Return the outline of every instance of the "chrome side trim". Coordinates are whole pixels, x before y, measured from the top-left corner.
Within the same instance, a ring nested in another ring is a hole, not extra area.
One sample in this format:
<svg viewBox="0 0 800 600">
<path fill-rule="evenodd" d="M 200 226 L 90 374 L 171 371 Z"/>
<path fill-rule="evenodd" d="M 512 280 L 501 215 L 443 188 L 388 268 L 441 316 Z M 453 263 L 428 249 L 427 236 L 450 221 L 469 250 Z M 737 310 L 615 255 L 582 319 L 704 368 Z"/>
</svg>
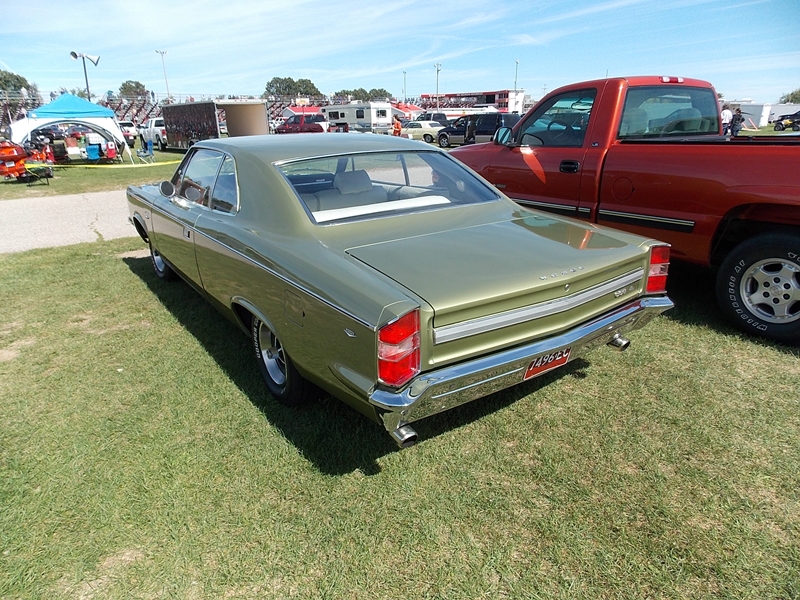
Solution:
<svg viewBox="0 0 800 600">
<path fill-rule="evenodd" d="M 574 214 L 576 211 L 576 206 L 572 205 L 566 205 L 518 198 L 511 198 L 517 203 L 527 207 L 544 210 L 552 212 L 558 212 L 568 214 Z"/>
<path fill-rule="evenodd" d="M 641 280 L 644 274 L 644 269 L 640 268 L 609 281 L 568 296 L 485 317 L 478 318 L 433 329 L 433 338 L 434 344 L 440 344 L 472 336 L 534 320 L 543 316 L 564 312 L 582 304 L 589 302 Z"/>
<path fill-rule="evenodd" d="M 656 216 L 599 209 L 597 218 L 615 222 L 625 223 L 647 227 L 654 227 L 662 229 L 690 233 L 692 232 L 696 223 L 694 221 L 661 217 Z"/>
<path fill-rule="evenodd" d="M 290 285 L 349 318 L 373 331 L 377 331 L 377 325 L 370 323 L 323 298 L 314 292 L 281 274 L 267 267 L 236 249 L 226 244 L 225 244 L 194 227 L 187 226 L 182 224 L 195 234 L 212 241 L 212 242 L 238 256 L 256 267 Z M 147 204 L 157 211 L 175 221 L 169 213 L 148 202 Z"/>
<path fill-rule="evenodd" d="M 473 400 L 522 383 L 525 371 L 534 360 L 560 350 L 570 349 L 570 360 L 585 354 L 599 346 L 607 344 L 617 336 L 641 328 L 662 312 L 673 307 L 672 301 L 665 295 L 638 299 L 559 335 L 549 338 L 422 374 L 400 391 L 377 389 L 370 394 L 369 401 L 378 410 L 385 427 L 390 433 L 408 423 L 445 411 Z"/>
</svg>

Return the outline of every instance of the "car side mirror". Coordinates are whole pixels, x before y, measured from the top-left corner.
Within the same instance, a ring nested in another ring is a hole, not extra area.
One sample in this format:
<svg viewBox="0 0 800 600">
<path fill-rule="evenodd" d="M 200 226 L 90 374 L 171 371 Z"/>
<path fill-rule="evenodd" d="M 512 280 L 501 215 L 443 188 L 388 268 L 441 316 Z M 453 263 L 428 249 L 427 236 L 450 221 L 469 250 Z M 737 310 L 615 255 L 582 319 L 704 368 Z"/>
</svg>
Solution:
<svg viewBox="0 0 800 600">
<path fill-rule="evenodd" d="M 160 183 L 159 186 L 160 193 L 167 198 L 171 198 L 175 195 L 176 191 L 174 185 L 170 181 L 166 180 Z"/>
<path fill-rule="evenodd" d="M 494 143 L 498 145 L 513 146 L 512 132 L 511 128 L 507 127 L 502 127 L 498 129 L 493 138 Z"/>
</svg>

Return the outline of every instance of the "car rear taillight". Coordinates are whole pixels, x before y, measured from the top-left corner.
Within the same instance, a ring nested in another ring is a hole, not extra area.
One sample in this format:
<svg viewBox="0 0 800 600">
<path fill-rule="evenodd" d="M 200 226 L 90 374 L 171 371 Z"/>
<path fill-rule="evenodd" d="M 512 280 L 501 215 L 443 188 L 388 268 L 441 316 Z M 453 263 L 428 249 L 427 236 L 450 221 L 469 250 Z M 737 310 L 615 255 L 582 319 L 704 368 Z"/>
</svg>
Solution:
<svg viewBox="0 0 800 600">
<path fill-rule="evenodd" d="M 415 309 L 396 320 L 382 327 L 378 332 L 378 377 L 380 382 L 393 387 L 399 387 L 405 384 L 420 371 L 420 322 L 419 309 Z"/>
<path fill-rule="evenodd" d="M 666 293 L 666 285 L 669 268 L 670 245 L 657 245 L 650 248 L 649 268 L 646 286 L 646 293 L 651 294 Z"/>
</svg>

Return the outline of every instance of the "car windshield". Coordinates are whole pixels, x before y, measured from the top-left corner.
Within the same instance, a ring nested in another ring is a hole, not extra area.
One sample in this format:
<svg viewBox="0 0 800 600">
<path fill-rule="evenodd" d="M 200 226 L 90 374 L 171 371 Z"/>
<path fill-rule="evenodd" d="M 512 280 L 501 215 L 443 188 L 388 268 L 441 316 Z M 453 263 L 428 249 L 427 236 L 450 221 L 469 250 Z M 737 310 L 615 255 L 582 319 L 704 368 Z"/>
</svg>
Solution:
<svg viewBox="0 0 800 600">
<path fill-rule="evenodd" d="M 497 200 L 500 196 L 458 163 L 438 152 L 406 152 L 366 153 L 335 156 L 279 163 L 277 167 L 291 184 L 315 222 L 320 223 L 368 218 L 437 209 L 460 204 L 472 204 Z"/>
</svg>

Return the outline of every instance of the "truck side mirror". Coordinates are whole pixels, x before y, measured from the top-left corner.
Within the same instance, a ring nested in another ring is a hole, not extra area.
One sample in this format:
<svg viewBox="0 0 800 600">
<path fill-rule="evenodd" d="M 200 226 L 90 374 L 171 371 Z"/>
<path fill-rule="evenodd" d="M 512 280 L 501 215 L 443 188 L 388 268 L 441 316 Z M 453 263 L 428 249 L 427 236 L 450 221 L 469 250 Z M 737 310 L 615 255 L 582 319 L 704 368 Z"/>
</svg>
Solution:
<svg viewBox="0 0 800 600">
<path fill-rule="evenodd" d="M 512 134 L 511 128 L 507 127 L 500 127 L 495 134 L 493 140 L 495 144 L 500 145 L 509 146 L 513 145 Z"/>
</svg>

